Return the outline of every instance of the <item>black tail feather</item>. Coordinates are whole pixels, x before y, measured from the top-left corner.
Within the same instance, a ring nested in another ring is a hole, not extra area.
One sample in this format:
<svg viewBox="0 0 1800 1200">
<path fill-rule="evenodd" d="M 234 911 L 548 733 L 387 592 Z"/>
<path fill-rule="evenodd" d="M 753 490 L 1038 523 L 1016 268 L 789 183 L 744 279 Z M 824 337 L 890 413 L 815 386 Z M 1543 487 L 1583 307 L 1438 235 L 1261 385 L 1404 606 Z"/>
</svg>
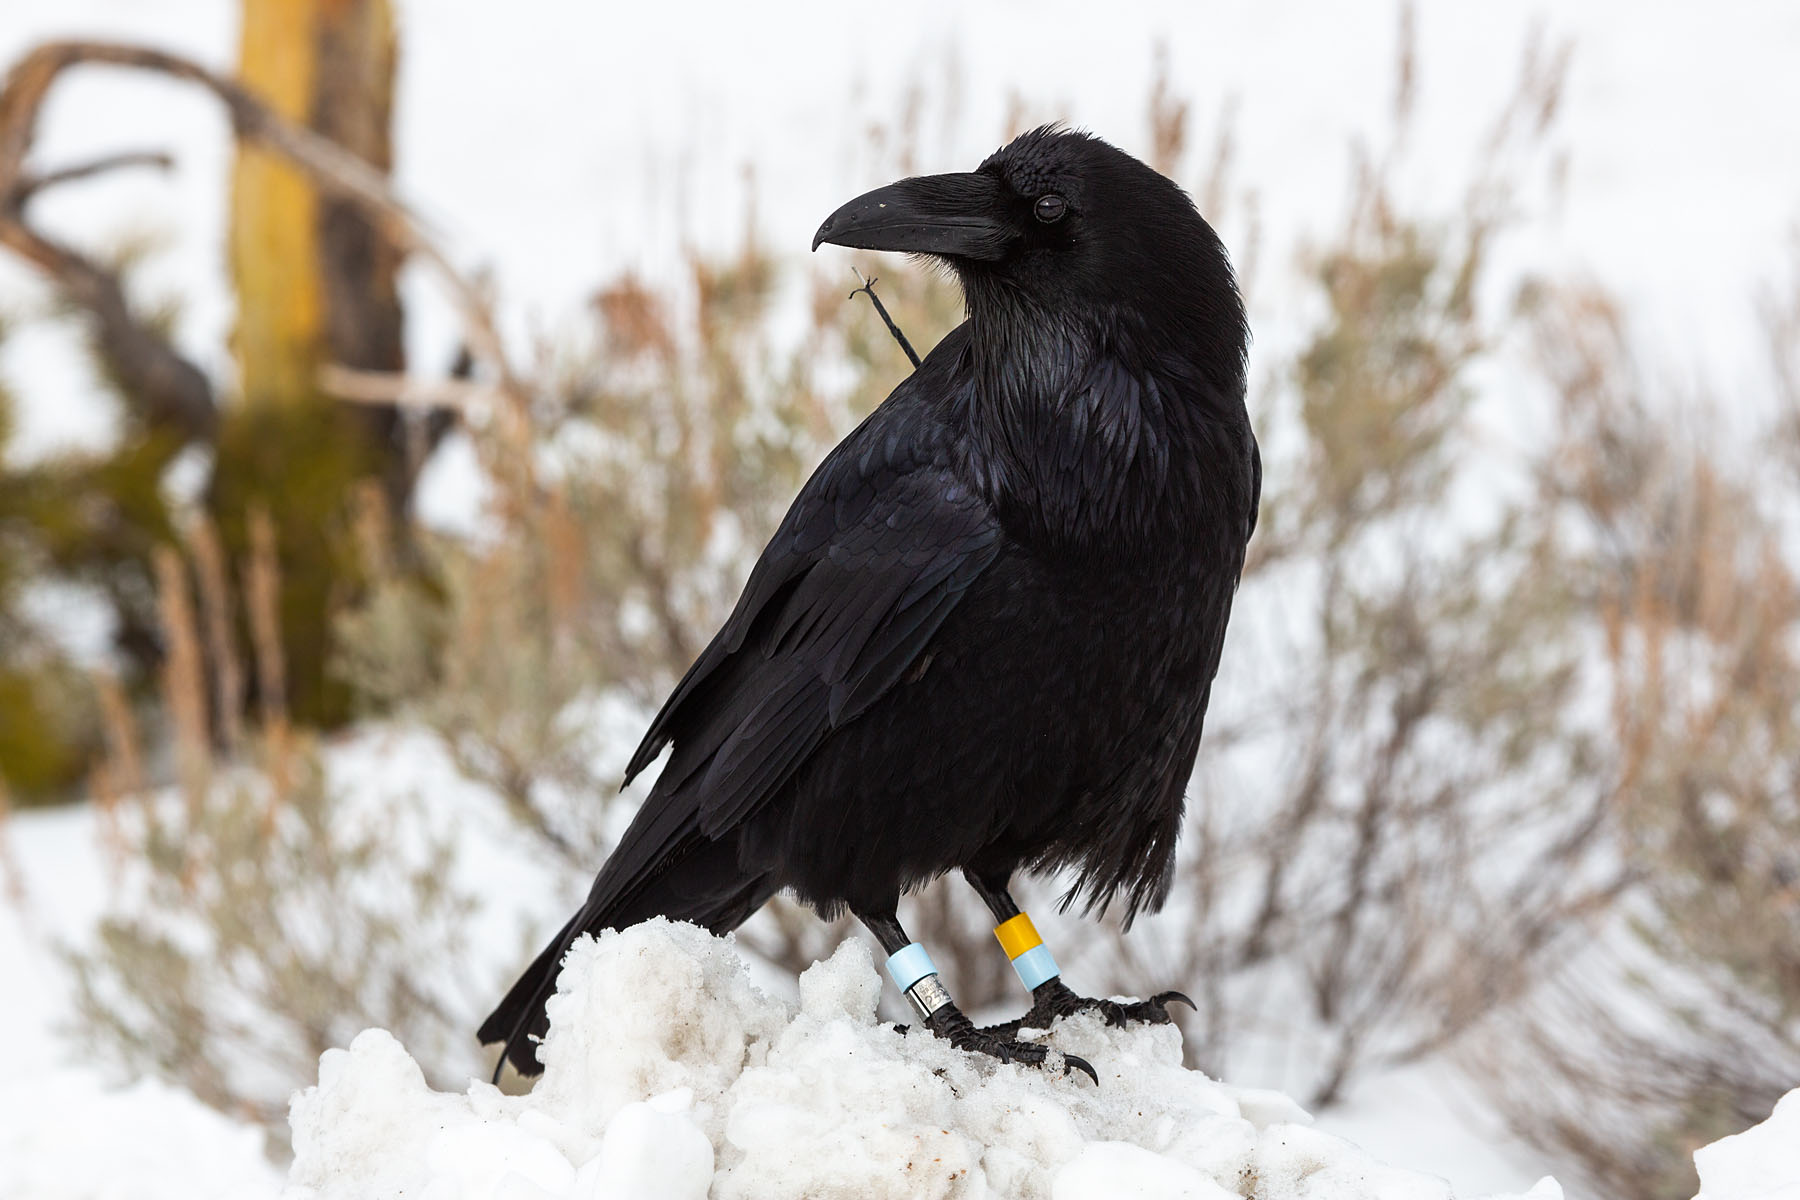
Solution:
<svg viewBox="0 0 1800 1200">
<path fill-rule="evenodd" d="M 667 862 L 637 889 L 601 910 L 590 900 L 541 951 L 477 1031 L 482 1045 L 504 1041 L 503 1055 L 494 1072 L 496 1082 L 507 1060 L 524 1076 L 537 1076 L 542 1070 L 535 1048 L 549 1028 L 545 1005 L 555 989 L 564 956 L 580 934 L 627 927 L 656 916 L 697 924 L 718 935 L 738 927 L 775 892 L 763 876 L 747 876 L 738 865 L 735 846 L 727 841 L 704 841 Z M 597 880 L 595 892 L 603 892 Z"/>
<path fill-rule="evenodd" d="M 542 1070 L 535 1057 L 535 1043 L 547 1030 L 545 1004 L 552 991 L 563 957 L 574 940 L 582 931 L 579 925 L 585 910 L 569 922 L 536 957 L 481 1026 L 477 1035 L 482 1045 L 505 1042 L 503 1053 L 495 1067 L 493 1081 L 497 1083 L 505 1062 L 510 1059 L 521 1073 L 535 1075 Z"/>
</svg>

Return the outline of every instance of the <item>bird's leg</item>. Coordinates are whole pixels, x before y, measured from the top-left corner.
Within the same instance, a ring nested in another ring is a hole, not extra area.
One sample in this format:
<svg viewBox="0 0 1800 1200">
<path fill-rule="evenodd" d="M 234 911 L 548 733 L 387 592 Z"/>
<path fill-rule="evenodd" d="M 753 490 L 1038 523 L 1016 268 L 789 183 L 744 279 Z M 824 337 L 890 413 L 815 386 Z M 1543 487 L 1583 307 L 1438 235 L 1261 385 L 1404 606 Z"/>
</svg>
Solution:
<svg viewBox="0 0 1800 1200">
<path fill-rule="evenodd" d="M 886 970 L 928 1028 L 964 1052 L 981 1052 L 1002 1061 L 1042 1067 L 1049 1057 L 1049 1048 L 1040 1044 L 1022 1042 L 978 1028 L 956 1007 L 923 946 L 909 939 L 892 911 L 874 914 L 859 911 L 855 914 L 874 934 L 888 956 Z M 1087 1061 L 1074 1055 L 1063 1055 L 1065 1067 L 1082 1070 L 1097 1082 L 1097 1074 Z"/>
<path fill-rule="evenodd" d="M 1121 1027 L 1133 1022 L 1166 1023 L 1172 1021 L 1166 1005 L 1175 1000 L 1196 1007 L 1184 993 L 1168 990 L 1144 1000 L 1128 1003 L 1079 996 L 1060 979 L 1060 970 L 1032 923 L 1007 892 L 1007 875 L 987 875 L 965 868 L 964 875 L 997 920 L 995 934 L 1033 998 L 1032 1008 L 1018 1020 L 988 1027 L 983 1031 L 1005 1037 L 1015 1037 L 1021 1028 L 1047 1029 L 1059 1018 L 1085 1011 L 1098 1011 L 1109 1025 Z"/>
</svg>

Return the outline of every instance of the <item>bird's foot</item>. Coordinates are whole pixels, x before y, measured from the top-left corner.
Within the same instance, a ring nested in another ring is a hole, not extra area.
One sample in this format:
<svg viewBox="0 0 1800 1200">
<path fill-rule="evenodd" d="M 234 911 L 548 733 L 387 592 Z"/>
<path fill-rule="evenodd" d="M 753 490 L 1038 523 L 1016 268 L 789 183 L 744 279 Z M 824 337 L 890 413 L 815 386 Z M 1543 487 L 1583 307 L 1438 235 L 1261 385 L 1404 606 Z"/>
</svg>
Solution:
<svg viewBox="0 0 1800 1200">
<path fill-rule="evenodd" d="M 924 1022 L 936 1035 L 950 1041 L 958 1050 L 985 1054 L 1002 1062 L 1042 1067 L 1049 1061 L 1052 1049 L 1044 1044 L 1022 1042 L 1013 1037 L 997 1035 L 988 1030 L 978 1028 L 953 1004 L 947 1004 L 935 1012 Z M 1083 1071 L 1098 1085 L 1097 1072 L 1087 1060 L 1071 1054 L 1061 1054 L 1065 1072 L 1071 1069 Z"/>
<path fill-rule="evenodd" d="M 1196 1007 L 1189 997 L 1178 991 L 1164 991 L 1144 1000 L 1127 1003 L 1077 995 L 1057 975 L 1034 990 L 1034 1001 L 1030 1010 L 1019 1019 L 982 1029 L 978 1032 L 998 1037 L 1015 1037 L 1021 1028 L 1048 1029 L 1060 1018 L 1083 1012 L 1098 1012 L 1109 1026 L 1123 1027 L 1133 1023 L 1168 1024 L 1173 1019 L 1166 1006 L 1173 1001 Z"/>
</svg>

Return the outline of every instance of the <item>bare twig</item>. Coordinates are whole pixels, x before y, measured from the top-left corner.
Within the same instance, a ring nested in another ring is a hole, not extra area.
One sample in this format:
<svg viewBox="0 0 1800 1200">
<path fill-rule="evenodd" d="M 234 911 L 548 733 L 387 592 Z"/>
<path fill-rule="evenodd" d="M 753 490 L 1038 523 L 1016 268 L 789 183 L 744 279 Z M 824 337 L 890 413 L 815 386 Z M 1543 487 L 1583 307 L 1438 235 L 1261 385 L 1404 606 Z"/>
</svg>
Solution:
<svg viewBox="0 0 1800 1200">
<path fill-rule="evenodd" d="M 1154 49 L 1153 69 L 1148 112 L 1151 141 L 1150 165 L 1161 174 L 1173 177 L 1178 171 L 1188 143 L 1189 103 L 1176 95 L 1170 81 L 1169 47 L 1166 39 L 1159 39 Z M 1209 217 L 1214 216 L 1214 209 L 1204 209 Z"/>
<path fill-rule="evenodd" d="M 878 314 L 907 357 L 914 368 L 919 367 L 921 360 L 904 334 L 890 315 L 873 289 L 878 279 L 863 277 L 858 269 L 852 268 L 863 285 L 851 293 L 849 298 L 853 298 L 856 294 L 865 293 L 869 296 Z"/>
<path fill-rule="evenodd" d="M 172 155 L 162 151 L 134 151 L 108 155 L 80 164 L 35 176 L 22 177 L 13 191 L 13 201 L 22 206 L 42 191 L 67 183 L 78 181 L 119 169 L 134 167 L 147 167 L 166 172 L 172 170 L 175 164 Z"/>
</svg>

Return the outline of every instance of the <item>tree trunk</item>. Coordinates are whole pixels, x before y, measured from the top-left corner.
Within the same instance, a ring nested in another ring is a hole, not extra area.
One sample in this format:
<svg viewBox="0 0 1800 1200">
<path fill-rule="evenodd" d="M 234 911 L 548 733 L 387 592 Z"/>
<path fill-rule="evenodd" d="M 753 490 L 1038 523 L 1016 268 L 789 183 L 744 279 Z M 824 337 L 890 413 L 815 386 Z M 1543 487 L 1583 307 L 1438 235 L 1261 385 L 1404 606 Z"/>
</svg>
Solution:
<svg viewBox="0 0 1800 1200">
<path fill-rule="evenodd" d="M 240 140 L 234 172 L 229 248 L 239 316 L 233 339 L 241 397 L 221 431 L 211 500 L 224 536 L 240 558 L 247 543 L 246 514 L 259 506 L 274 519 L 282 566 L 281 618 L 289 664 L 288 699 L 296 718 L 329 725 L 349 715 L 349 689 L 327 671 L 332 645 L 330 617 L 360 584 L 361 566 L 347 533 L 346 512 L 357 481 L 375 476 L 395 517 L 408 511 L 418 456 L 409 454 L 401 414 L 394 406 L 347 405 L 321 392 L 319 369 L 330 363 L 379 372 L 403 370 L 402 313 L 395 285 L 402 253 L 351 202 L 323 196 L 296 169 L 269 152 Z M 397 43 L 391 0 L 242 0 L 239 80 L 280 114 L 323 135 L 383 173 L 392 165 L 391 120 Z"/>
<path fill-rule="evenodd" d="M 240 313 L 234 343 L 244 399 L 250 404 L 318 403 L 317 372 L 326 360 L 364 369 L 397 371 L 403 367 L 401 312 L 394 283 L 400 256 L 355 209 L 341 200 L 323 200 L 295 169 L 265 150 L 241 143 L 234 171 L 230 250 Z M 389 0 L 243 0 L 239 78 L 283 115 L 308 125 L 384 172 L 391 166 L 391 118 L 397 42 Z"/>
</svg>

